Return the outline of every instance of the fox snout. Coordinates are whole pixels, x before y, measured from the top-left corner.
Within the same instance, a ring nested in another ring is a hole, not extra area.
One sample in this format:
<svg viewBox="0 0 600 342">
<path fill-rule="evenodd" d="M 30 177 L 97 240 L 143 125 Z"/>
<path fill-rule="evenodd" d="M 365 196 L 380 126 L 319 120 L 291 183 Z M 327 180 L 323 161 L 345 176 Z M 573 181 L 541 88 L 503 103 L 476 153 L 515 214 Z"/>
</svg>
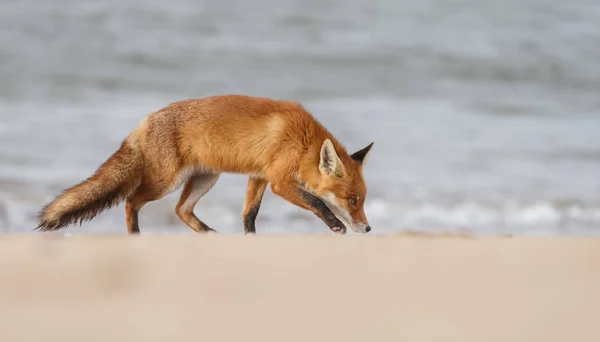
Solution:
<svg viewBox="0 0 600 342">
<path fill-rule="evenodd" d="M 362 224 L 355 225 L 351 225 L 352 230 L 356 232 L 356 233 L 360 233 L 364 234 L 367 233 L 371 231 L 371 228 L 369 224 L 367 223 L 360 223 Z"/>
</svg>

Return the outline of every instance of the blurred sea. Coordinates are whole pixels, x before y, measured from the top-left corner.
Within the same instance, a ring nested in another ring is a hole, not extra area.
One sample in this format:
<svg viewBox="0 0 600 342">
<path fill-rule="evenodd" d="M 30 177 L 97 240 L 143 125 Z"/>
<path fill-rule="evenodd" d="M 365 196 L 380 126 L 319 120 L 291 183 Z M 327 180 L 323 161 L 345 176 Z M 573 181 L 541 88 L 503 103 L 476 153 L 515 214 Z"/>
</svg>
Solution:
<svg viewBox="0 0 600 342">
<path fill-rule="evenodd" d="M 62 190 L 86 178 L 117 148 L 124 137 L 148 113 L 177 100 L 232 93 L 299 100 L 352 151 L 376 141 L 364 172 L 369 188 L 366 211 L 375 235 L 410 229 L 434 232 L 464 230 L 480 235 L 600 235 L 600 7 L 595 1 L 505 0 L 447 1 L 436 0 L 406 1 L 264 1 L 130 0 L 126 1 L 23 0 L 0 2 L 0 233 L 30 233 L 38 210 Z M 241 214 L 247 178 L 239 175 L 224 175 L 196 207 L 196 215 L 222 233 L 242 233 Z M 327 227 L 313 215 L 291 205 L 267 191 L 257 222 L 258 233 L 329 233 Z M 140 215 L 141 232 L 187 233 L 191 231 L 173 213 L 180 190 L 143 208 Z M 125 233 L 123 205 L 105 212 L 84 226 L 65 229 L 69 233 Z"/>
</svg>

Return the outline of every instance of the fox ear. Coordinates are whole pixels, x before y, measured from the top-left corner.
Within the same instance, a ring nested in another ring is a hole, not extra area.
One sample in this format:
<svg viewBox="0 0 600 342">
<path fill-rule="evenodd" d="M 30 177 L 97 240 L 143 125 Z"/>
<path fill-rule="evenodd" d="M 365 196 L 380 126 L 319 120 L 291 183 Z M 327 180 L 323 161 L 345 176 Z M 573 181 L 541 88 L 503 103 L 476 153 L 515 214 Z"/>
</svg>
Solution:
<svg viewBox="0 0 600 342">
<path fill-rule="evenodd" d="M 319 170 L 324 174 L 330 176 L 342 176 L 344 168 L 342 162 L 337 153 L 333 144 L 330 139 L 325 139 L 322 145 L 320 153 L 320 157 Z"/>
<path fill-rule="evenodd" d="M 375 142 L 373 142 L 369 144 L 369 145 L 362 149 L 356 152 L 351 155 L 351 158 L 356 161 L 360 164 L 363 165 L 374 143 Z"/>
</svg>

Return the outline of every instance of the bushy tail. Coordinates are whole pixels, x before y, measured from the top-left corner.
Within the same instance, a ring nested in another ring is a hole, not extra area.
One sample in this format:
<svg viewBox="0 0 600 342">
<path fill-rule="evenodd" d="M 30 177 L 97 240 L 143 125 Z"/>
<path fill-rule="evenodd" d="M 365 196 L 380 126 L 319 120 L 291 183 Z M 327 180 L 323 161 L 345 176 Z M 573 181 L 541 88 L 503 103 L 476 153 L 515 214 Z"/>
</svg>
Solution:
<svg viewBox="0 0 600 342">
<path fill-rule="evenodd" d="M 51 202 L 43 207 L 39 215 L 39 224 L 36 229 L 42 231 L 51 231 L 56 230 L 78 222 L 89 221 L 102 211 L 118 204 L 133 192 L 140 185 L 143 160 L 141 152 L 136 144 L 126 139 L 115 153 L 98 168 L 94 174 L 79 184 L 65 190 Z"/>
</svg>

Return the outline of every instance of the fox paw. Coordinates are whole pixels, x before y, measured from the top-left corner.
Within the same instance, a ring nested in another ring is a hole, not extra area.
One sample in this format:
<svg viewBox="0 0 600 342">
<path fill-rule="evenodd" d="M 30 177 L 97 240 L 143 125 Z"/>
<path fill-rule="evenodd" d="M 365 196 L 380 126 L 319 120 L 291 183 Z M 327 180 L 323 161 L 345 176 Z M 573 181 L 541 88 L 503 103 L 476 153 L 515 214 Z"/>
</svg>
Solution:
<svg viewBox="0 0 600 342">
<path fill-rule="evenodd" d="M 331 228 L 330 228 L 333 232 L 338 234 L 342 234 L 342 235 L 346 233 L 346 228 L 344 227 L 333 227 Z"/>
</svg>

